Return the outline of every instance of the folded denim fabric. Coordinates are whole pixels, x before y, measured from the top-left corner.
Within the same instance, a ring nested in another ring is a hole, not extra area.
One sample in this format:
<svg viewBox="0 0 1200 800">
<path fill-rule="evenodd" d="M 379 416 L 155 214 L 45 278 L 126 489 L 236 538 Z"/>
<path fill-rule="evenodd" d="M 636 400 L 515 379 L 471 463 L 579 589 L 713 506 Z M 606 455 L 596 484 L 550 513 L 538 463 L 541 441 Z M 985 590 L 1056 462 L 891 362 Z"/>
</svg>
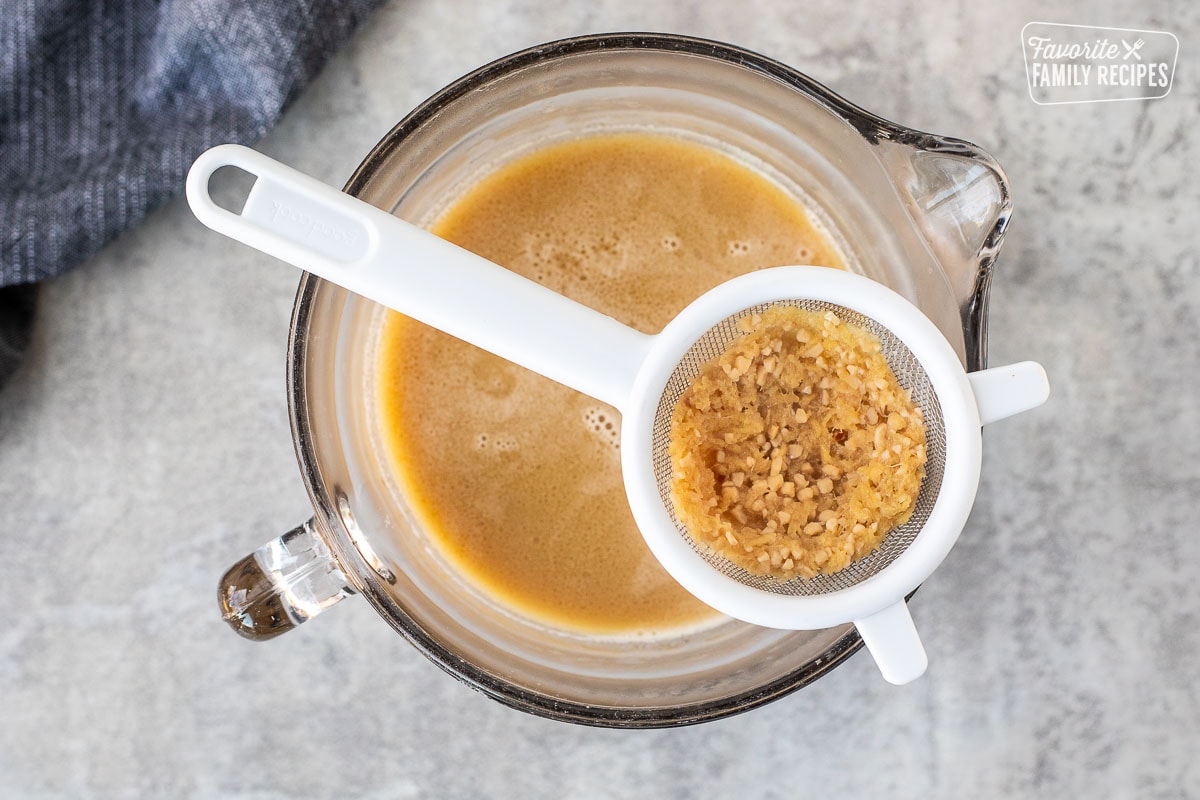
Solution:
<svg viewBox="0 0 1200 800">
<path fill-rule="evenodd" d="M 25 284 L 0 287 L 0 388 L 19 366 L 29 343 L 36 299 L 36 284 Z"/>
<path fill-rule="evenodd" d="M 94 0 L 11 0 L 0 14 L 0 287 L 38 281 L 75 267 L 182 188 L 187 168 L 201 151 L 219 142 L 252 143 L 269 130 L 284 109 L 356 27 L 383 0 Z"/>
</svg>

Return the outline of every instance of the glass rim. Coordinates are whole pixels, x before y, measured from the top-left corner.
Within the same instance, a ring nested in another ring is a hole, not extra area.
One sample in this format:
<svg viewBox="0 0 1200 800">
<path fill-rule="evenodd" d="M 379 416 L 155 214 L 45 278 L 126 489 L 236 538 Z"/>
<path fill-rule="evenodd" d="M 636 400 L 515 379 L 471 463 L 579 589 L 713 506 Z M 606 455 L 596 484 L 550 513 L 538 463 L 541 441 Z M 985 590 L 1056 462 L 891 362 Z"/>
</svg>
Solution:
<svg viewBox="0 0 1200 800">
<path fill-rule="evenodd" d="M 369 604 L 408 642 L 448 674 L 506 706 L 549 719 L 610 728 L 668 728 L 694 724 L 731 716 L 760 707 L 817 681 L 864 646 L 853 624 L 819 657 L 773 681 L 721 699 L 676 706 L 602 706 L 568 700 L 514 684 L 458 657 L 431 635 L 369 577 L 374 574 L 347 535 L 343 535 L 337 507 L 317 468 L 306 398 L 299 382 L 305 371 L 309 341 L 308 331 L 318 291 L 328 283 L 305 271 L 299 280 L 289 333 L 287 375 L 289 412 L 301 474 L 331 548 Z M 441 110 L 496 79 L 529 66 L 590 53 L 617 51 L 647 51 L 706 57 L 761 74 L 765 78 L 779 80 L 819 102 L 871 142 L 886 138 L 933 150 L 939 143 L 958 142 L 900 126 L 863 110 L 797 70 L 755 52 L 721 42 L 682 35 L 653 33 L 612 33 L 570 37 L 520 50 L 476 69 L 434 93 L 404 117 L 366 155 L 342 190 L 357 197 L 407 139 L 434 119 Z"/>
<path fill-rule="evenodd" d="M 410 112 L 388 132 L 364 159 L 342 189 L 355 196 L 388 156 L 414 132 L 426 124 L 444 108 L 500 76 L 543 62 L 592 53 L 623 51 L 653 51 L 705 57 L 726 62 L 783 82 L 809 95 L 853 127 L 869 142 L 887 139 L 927 149 L 948 141 L 969 145 L 976 155 L 987 157 L 986 153 L 965 142 L 918 131 L 890 121 L 861 108 L 807 75 L 783 63 L 748 49 L 715 40 L 678 34 L 644 32 L 620 32 L 569 37 L 529 47 L 485 64 L 440 89 Z"/>
</svg>

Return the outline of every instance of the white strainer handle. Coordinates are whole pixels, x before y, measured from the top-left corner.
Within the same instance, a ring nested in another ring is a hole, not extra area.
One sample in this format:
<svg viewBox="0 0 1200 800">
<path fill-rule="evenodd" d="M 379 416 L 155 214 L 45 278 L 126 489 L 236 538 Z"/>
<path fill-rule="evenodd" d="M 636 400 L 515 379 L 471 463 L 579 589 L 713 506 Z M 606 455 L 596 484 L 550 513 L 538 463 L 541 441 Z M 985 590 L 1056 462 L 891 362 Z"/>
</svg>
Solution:
<svg viewBox="0 0 1200 800">
<path fill-rule="evenodd" d="M 625 405 L 650 343 L 650 337 L 490 262 L 251 149 L 237 145 L 220 145 L 199 156 L 187 178 L 187 198 L 199 221 L 221 233 L 621 409 Z M 234 166 L 257 178 L 239 215 L 216 204 L 209 195 L 209 178 L 219 167 Z"/>
<path fill-rule="evenodd" d="M 985 425 L 1034 408 L 1045 402 L 1049 395 L 1049 384 L 1045 369 L 1031 360 L 969 373 L 968 378 L 975 396 L 981 423 Z"/>
<path fill-rule="evenodd" d="M 928 665 L 927 655 L 913 622 L 906 602 L 902 600 L 865 618 L 855 620 L 855 626 L 885 679 L 893 684 L 900 685 L 913 681 L 924 673 Z"/>
</svg>

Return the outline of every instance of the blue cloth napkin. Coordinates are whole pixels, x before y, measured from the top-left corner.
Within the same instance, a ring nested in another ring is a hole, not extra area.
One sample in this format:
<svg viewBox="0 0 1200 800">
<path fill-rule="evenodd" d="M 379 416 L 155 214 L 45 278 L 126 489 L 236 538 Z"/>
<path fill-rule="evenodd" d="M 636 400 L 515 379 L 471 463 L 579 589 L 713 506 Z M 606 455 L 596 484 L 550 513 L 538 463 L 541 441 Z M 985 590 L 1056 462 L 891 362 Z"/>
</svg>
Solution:
<svg viewBox="0 0 1200 800">
<path fill-rule="evenodd" d="M 0 288 L 0 316 L 0 384 L 13 369 L 28 338 L 33 295 L 27 285 L 75 267 L 181 189 L 187 169 L 198 153 L 218 142 L 252 142 L 268 131 L 288 104 L 380 0 L 8 0 L 0 13 Z"/>
</svg>

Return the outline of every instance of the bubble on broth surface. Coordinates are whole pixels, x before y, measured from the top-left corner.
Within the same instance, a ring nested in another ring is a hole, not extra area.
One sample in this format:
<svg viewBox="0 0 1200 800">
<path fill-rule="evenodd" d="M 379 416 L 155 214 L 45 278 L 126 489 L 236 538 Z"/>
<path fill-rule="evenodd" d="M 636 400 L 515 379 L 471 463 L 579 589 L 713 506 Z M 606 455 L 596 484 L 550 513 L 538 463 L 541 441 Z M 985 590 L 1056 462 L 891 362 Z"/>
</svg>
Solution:
<svg viewBox="0 0 1200 800">
<path fill-rule="evenodd" d="M 618 413 L 602 405 L 589 406 L 584 412 L 583 419 L 588 429 L 605 444 L 614 448 L 619 448 L 621 435 L 620 418 Z"/>
<path fill-rule="evenodd" d="M 481 451 L 488 450 L 493 450 L 497 452 L 513 452 L 519 449 L 519 443 L 516 437 L 509 435 L 496 435 L 485 433 L 479 433 L 475 439 L 475 445 L 476 449 Z"/>
</svg>

